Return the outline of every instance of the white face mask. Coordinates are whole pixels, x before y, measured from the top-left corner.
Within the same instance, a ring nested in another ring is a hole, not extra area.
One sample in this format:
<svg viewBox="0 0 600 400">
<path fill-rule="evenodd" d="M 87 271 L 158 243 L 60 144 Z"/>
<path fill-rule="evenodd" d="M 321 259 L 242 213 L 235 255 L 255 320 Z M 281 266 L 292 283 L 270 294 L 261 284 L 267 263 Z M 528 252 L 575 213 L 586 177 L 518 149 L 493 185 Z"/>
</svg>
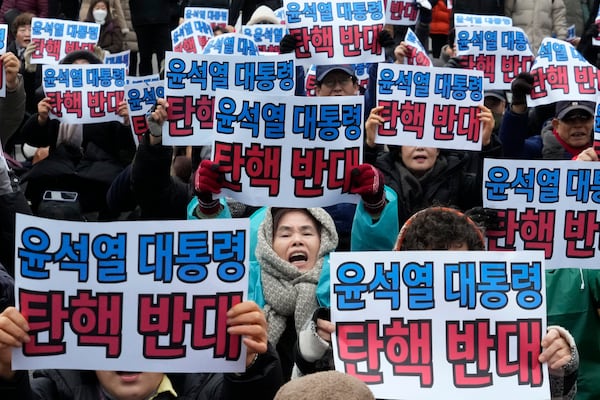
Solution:
<svg viewBox="0 0 600 400">
<path fill-rule="evenodd" d="M 98 10 L 93 10 L 93 15 L 95 22 L 100 24 L 104 24 L 107 15 L 107 11 L 102 9 L 96 9 Z"/>
</svg>

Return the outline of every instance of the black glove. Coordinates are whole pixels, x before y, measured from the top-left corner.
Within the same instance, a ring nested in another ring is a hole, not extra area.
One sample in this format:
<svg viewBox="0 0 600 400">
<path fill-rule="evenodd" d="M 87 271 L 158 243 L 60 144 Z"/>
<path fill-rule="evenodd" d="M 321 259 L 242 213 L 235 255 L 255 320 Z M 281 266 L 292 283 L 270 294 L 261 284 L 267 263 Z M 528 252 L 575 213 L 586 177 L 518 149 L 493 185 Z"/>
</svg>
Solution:
<svg viewBox="0 0 600 400">
<path fill-rule="evenodd" d="M 522 105 L 526 104 L 526 95 L 531 93 L 533 88 L 534 78 L 530 73 L 526 72 L 522 72 L 513 80 L 511 84 L 512 98 L 512 105 Z"/>
<path fill-rule="evenodd" d="M 379 34 L 377 38 L 379 44 L 384 48 L 395 46 L 395 42 L 393 36 L 386 30 L 382 30 Z"/>
<path fill-rule="evenodd" d="M 296 46 L 297 48 L 298 41 L 294 36 L 290 34 L 286 34 L 281 40 L 279 44 L 280 50 L 280 54 L 285 54 L 295 52 Z"/>
<path fill-rule="evenodd" d="M 464 214 L 468 216 L 469 218 L 479 226 L 485 228 L 485 230 L 496 231 L 500 229 L 499 224 L 500 220 L 498 216 L 498 212 L 496 209 L 480 207 L 473 207 L 473 208 L 466 210 Z"/>
</svg>

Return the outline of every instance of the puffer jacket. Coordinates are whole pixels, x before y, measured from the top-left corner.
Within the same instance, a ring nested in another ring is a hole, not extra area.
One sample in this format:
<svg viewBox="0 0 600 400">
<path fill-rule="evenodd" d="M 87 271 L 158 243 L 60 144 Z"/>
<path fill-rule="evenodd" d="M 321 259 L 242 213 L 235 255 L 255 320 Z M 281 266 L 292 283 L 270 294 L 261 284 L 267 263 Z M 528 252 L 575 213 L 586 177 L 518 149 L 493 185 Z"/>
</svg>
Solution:
<svg viewBox="0 0 600 400">
<path fill-rule="evenodd" d="M 447 7 L 446 1 L 438 1 L 436 5 L 432 10 L 432 20 L 430 26 L 430 34 L 435 35 L 448 35 L 451 27 L 452 10 Z"/>
<path fill-rule="evenodd" d="M 539 48 L 542 41 L 545 37 L 552 37 L 554 33 L 558 39 L 566 39 L 567 35 L 567 30 L 566 9 L 563 0 L 505 0 L 505 15 L 512 18 L 513 22 L 513 26 L 523 29 L 527 36 L 533 52 L 537 54 Z"/>
</svg>

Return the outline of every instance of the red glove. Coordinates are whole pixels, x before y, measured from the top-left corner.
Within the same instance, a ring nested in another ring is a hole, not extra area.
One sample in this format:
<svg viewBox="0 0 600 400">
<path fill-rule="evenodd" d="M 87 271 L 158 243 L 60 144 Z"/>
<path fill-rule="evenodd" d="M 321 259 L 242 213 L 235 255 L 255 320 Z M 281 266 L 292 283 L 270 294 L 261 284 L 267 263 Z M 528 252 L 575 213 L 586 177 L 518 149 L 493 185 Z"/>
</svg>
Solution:
<svg viewBox="0 0 600 400">
<path fill-rule="evenodd" d="M 375 215 L 381 213 L 386 204 L 384 192 L 384 177 L 380 170 L 369 164 L 362 164 L 351 170 L 351 187 L 350 192 L 353 193 L 360 194 L 362 198 L 364 207 L 369 213 Z"/>
<path fill-rule="evenodd" d="M 198 207 L 203 214 L 209 215 L 217 213 L 220 208 L 220 204 L 219 199 L 213 199 L 212 194 L 217 194 L 221 192 L 222 183 L 223 179 L 223 175 L 219 168 L 219 164 L 213 162 L 213 161 L 205 159 L 200 164 L 196 171 L 194 179 L 194 188 L 199 202 Z"/>
</svg>

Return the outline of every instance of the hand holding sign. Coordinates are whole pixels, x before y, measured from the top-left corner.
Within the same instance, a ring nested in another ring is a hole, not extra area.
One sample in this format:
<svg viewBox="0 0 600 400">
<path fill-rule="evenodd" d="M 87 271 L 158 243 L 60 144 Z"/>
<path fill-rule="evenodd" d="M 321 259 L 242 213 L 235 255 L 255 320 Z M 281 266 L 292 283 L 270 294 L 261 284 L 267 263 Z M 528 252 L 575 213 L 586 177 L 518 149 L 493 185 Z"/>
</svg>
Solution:
<svg viewBox="0 0 600 400">
<path fill-rule="evenodd" d="M 12 369 L 12 348 L 17 347 L 21 347 L 23 343 L 28 343 L 30 339 L 28 334 L 29 328 L 26 320 L 22 314 L 14 307 L 7 307 L 0 315 L 0 377 L 7 380 L 12 378 L 15 372 Z"/>
<path fill-rule="evenodd" d="M 3 63 L 6 75 L 6 89 L 9 91 L 13 91 L 17 88 L 18 82 L 18 77 L 17 77 L 20 67 L 20 61 L 13 53 L 9 52 L 0 56 L 0 61 Z"/>
</svg>

